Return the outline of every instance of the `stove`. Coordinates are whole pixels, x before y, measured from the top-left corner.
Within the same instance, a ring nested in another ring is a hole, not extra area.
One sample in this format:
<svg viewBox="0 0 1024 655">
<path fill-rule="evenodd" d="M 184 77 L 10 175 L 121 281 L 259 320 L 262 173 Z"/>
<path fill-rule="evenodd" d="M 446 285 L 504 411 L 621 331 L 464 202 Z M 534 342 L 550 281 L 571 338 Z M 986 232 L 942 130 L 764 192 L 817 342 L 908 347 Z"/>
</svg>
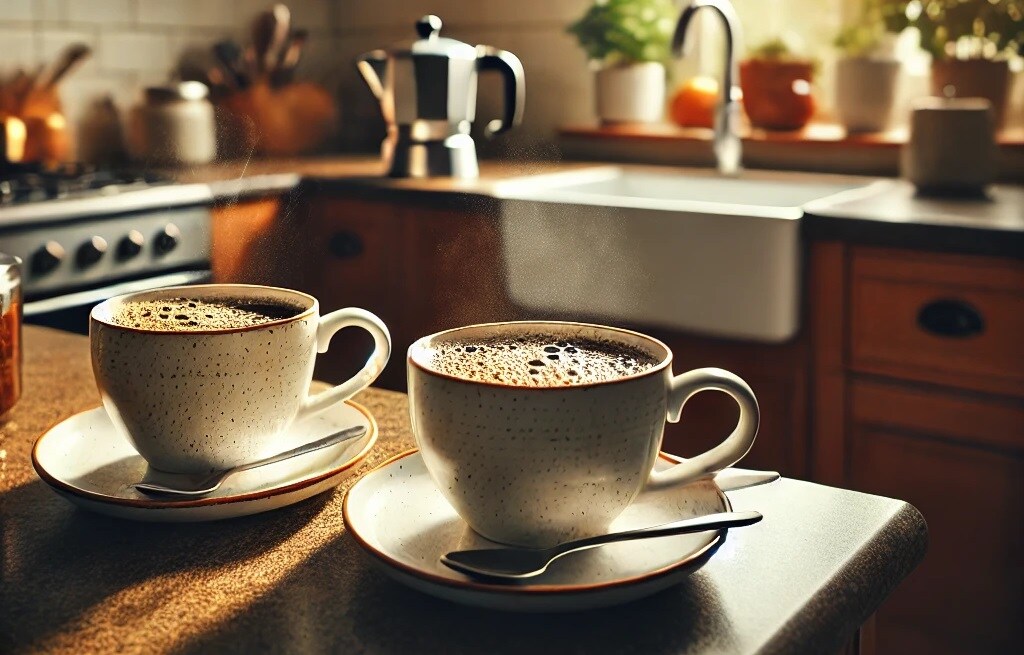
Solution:
<svg viewBox="0 0 1024 655">
<path fill-rule="evenodd" d="M 173 180 L 149 173 L 97 169 L 80 165 L 69 165 L 54 169 L 11 166 L 0 171 L 0 252 L 21 257 L 25 321 L 83 333 L 88 331 L 88 313 L 96 303 L 114 295 L 166 286 L 204 282 L 210 280 L 210 209 L 214 200 L 206 184 L 176 184 Z"/>
</svg>

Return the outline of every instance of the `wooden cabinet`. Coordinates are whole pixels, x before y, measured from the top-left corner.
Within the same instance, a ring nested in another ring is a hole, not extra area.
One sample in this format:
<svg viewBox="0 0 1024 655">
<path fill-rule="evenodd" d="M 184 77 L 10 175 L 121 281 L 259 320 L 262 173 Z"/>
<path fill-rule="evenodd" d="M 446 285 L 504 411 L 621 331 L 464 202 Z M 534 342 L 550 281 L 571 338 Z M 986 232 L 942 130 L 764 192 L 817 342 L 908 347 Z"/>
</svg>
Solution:
<svg viewBox="0 0 1024 655">
<path fill-rule="evenodd" d="M 880 653 L 922 652 L 944 654 L 1020 652 L 1024 645 L 1024 560 L 1024 386 L 1024 265 L 1016 261 L 827 244 L 815 244 L 810 273 L 816 281 L 811 292 L 815 439 L 812 452 L 814 476 L 829 483 L 907 500 L 922 512 L 929 525 L 930 549 L 922 565 L 898 588 L 877 614 L 876 644 Z"/>
<path fill-rule="evenodd" d="M 1014 262 L 986 258 L 899 252 L 864 247 L 851 252 L 851 366 L 854 370 L 992 393 L 1024 396 L 1024 267 Z"/>
<path fill-rule="evenodd" d="M 232 202 L 227 202 L 216 205 L 212 212 L 211 240 L 212 244 L 211 264 L 213 280 L 217 282 L 256 282 L 267 278 L 276 266 L 260 253 L 265 241 L 277 227 L 283 201 L 280 195 Z"/>
<path fill-rule="evenodd" d="M 293 204 L 282 216 L 275 227 L 259 239 L 263 247 L 253 253 L 274 263 L 271 271 L 260 274 L 260 283 L 288 285 L 318 297 L 323 312 L 354 305 L 374 312 L 390 327 L 393 343 L 391 361 L 376 384 L 380 387 L 405 390 L 405 352 L 414 340 L 423 335 L 464 324 L 517 318 L 505 295 L 497 225 L 489 213 L 475 210 L 471 203 L 462 207 L 457 197 L 447 206 L 433 207 L 384 199 L 316 195 Z M 328 352 L 318 358 L 316 376 L 329 382 L 345 379 L 358 370 L 372 350 L 372 339 L 356 329 L 336 335 Z"/>
</svg>

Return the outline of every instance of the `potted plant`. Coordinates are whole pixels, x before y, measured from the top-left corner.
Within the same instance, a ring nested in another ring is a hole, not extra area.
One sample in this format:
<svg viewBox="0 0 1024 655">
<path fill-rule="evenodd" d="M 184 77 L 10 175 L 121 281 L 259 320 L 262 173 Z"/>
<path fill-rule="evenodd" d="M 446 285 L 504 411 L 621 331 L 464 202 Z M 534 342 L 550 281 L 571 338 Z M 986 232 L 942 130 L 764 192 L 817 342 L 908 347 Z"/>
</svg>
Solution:
<svg viewBox="0 0 1024 655">
<path fill-rule="evenodd" d="M 815 103 L 811 88 L 815 63 L 809 59 L 798 56 L 780 39 L 773 39 L 752 50 L 747 58 L 740 63 L 740 78 L 744 108 L 752 126 L 772 130 L 796 130 L 805 126 L 815 111 Z"/>
<path fill-rule="evenodd" d="M 595 77 L 596 108 L 599 119 L 608 123 L 661 121 L 665 103 L 665 61 L 669 60 L 671 40 L 678 12 L 674 0 L 597 0 L 582 17 L 570 26 L 567 31 L 576 36 L 596 70 Z"/>
<path fill-rule="evenodd" d="M 1015 53 L 1019 55 L 1024 54 L 1024 0 L 924 0 L 921 4 L 920 13 L 912 17 L 911 24 L 919 29 L 921 36 L 921 46 L 933 55 L 931 87 L 934 96 L 984 97 L 991 103 L 997 126 L 1001 123 L 1005 110 L 1009 77 L 1008 57 Z"/>
<path fill-rule="evenodd" d="M 836 115 L 848 132 L 879 132 L 887 128 L 892 114 L 901 65 L 892 54 L 892 40 L 886 32 L 886 25 L 881 16 L 878 3 L 868 0 L 863 4 L 860 19 L 840 30 L 833 43 L 843 55 L 836 61 L 835 80 Z"/>
</svg>

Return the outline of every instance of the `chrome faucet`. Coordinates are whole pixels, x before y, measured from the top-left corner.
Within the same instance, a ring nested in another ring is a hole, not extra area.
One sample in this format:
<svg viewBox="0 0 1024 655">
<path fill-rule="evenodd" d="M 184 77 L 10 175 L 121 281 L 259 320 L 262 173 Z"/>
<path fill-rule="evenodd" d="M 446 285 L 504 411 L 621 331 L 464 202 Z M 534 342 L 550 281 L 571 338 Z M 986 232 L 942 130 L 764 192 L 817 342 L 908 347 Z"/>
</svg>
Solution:
<svg viewBox="0 0 1024 655">
<path fill-rule="evenodd" d="M 737 131 L 739 107 L 733 87 L 734 81 L 737 77 L 736 47 L 740 37 L 740 24 L 734 9 L 729 0 L 693 0 L 683 11 L 679 19 L 673 38 L 673 54 L 678 57 L 684 54 L 684 45 L 688 28 L 695 14 L 703 8 L 714 9 L 716 14 L 721 18 L 725 33 L 725 65 L 721 88 L 721 96 L 715 114 L 713 147 L 717 162 L 718 170 L 725 175 L 735 175 L 741 170 L 742 144 Z"/>
</svg>

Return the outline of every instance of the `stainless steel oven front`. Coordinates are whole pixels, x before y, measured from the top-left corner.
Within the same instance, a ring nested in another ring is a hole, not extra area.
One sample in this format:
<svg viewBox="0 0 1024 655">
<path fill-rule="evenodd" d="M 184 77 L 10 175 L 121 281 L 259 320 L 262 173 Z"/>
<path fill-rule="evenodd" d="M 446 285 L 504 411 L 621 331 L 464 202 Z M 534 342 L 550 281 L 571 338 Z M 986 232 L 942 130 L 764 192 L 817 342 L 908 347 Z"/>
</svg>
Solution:
<svg viewBox="0 0 1024 655">
<path fill-rule="evenodd" d="M 24 274 L 24 319 L 26 323 L 44 325 L 83 334 L 88 332 L 88 315 L 94 305 L 112 296 L 160 287 L 211 282 L 211 199 L 205 185 L 181 185 L 135 192 L 110 199 L 110 203 L 92 202 L 83 210 L 81 201 L 47 201 L 9 208 L 0 208 L 0 251 L 22 258 Z"/>
</svg>

